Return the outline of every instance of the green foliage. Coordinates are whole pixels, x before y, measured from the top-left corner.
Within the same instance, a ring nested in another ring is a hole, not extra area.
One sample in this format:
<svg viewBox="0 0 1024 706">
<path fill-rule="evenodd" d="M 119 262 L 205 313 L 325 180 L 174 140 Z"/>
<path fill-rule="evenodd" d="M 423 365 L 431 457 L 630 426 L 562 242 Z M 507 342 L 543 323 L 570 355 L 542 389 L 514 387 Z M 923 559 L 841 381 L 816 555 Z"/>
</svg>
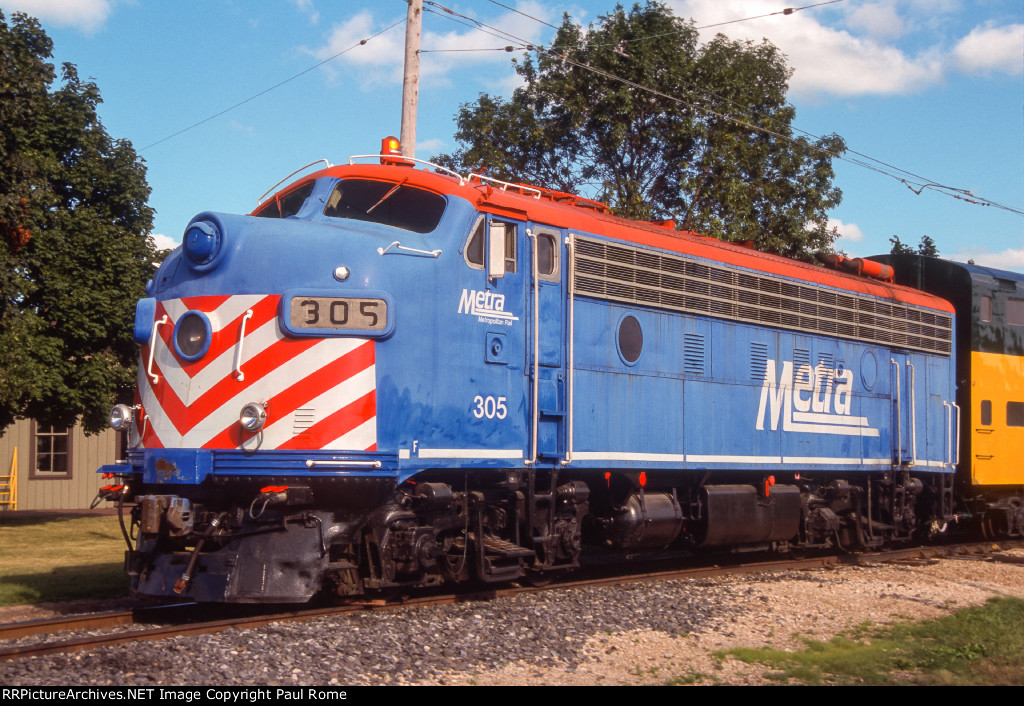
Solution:
<svg viewBox="0 0 1024 706">
<path fill-rule="evenodd" d="M 770 649 L 748 649 L 734 650 L 727 653 L 742 661 L 768 664 L 774 671 L 767 676 L 782 682 L 806 684 L 856 684 L 889 685 L 895 684 L 1024 685 L 1024 601 L 1016 598 L 993 598 L 982 606 L 967 609 L 935 621 L 899 624 L 885 628 L 857 629 L 855 637 L 838 637 L 826 642 L 805 640 L 806 648 L 796 653 Z"/>
<path fill-rule="evenodd" d="M 0 430 L 16 418 L 33 417 L 45 423 L 68 425 L 80 417 L 87 431 L 103 429 L 107 412 L 115 398 L 126 399 L 133 385 L 136 350 L 131 337 L 135 301 L 142 296 L 155 253 L 148 236 L 154 215 L 146 203 L 150 192 L 142 163 L 129 142 L 110 138 L 96 115 L 101 96 L 95 83 L 80 80 L 73 64 L 62 66 L 62 83 L 54 88 L 55 70 L 47 61 L 53 45 L 35 19 L 15 13 L 9 25 L 0 13 Z"/>
<path fill-rule="evenodd" d="M 675 219 L 678 227 L 722 239 L 753 242 L 758 249 L 806 259 L 815 251 L 829 250 L 838 233 L 828 227 L 826 211 L 840 203 L 841 192 L 832 185 L 832 159 L 846 149 L 836 134 L 814 141 L 795 136 L 791 126 L 796 110 L 785 101 L 790 71 L 781 52 L 769 43 L 734 42 L 721 35 L 701 47 L 693 22 L 684 22 L 659 3 L 650 2 L 626 12 L 621 6 L 585 31 L 566 17 L 550 49 L 539 49 L 536 57 L 517 62 L 517 71 L 526 83 L 508 100 L 482 94 L 476 103 L 463 105 L 456 117 L 458 151 L 434 159 L 457 170 L 482 169 L 492 177 L 590 196 L 609 203 L 618 215 L 641 220 Z"/>
<path fill-rule="evenodd" d="M 916 250 L 901 241 L 898 235 L 893 235 L 890 239 L 892 246 L 890 254 L 895 255 L 918 255 L 930 257 L 937 257 L 939 252 L 934 239 L 927 235 L 923 235 L 919 244 Z"/>
</svg>

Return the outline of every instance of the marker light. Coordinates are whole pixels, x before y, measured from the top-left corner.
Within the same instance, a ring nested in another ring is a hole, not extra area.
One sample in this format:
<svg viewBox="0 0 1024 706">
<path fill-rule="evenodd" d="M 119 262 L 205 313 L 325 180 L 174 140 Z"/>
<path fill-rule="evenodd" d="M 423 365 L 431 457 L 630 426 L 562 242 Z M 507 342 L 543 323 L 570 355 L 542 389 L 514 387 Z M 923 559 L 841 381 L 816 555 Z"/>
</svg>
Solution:
<svg viewBox="0 0 1024 706">
<path fill-rule="evenodd" d="M 395 136 L 390 136 L 382 139 L 380 155 L 380 163 L 385 165 L 413 167 L 415 163 L 403 157 L 400 141 Z"/>
<path fill-rule="evenodd" d="M 393 136 L 389 136 L 382 139 L 381 151 L 381 155 L 389 155 L 402 156 L 400 140 Z"/>
<path fill-rule="evenodd" d="M 256 402 L 252 402 L 245 405 L 242 409 L 240 415 L 240 425 L 247 431 L 253 433 L 257 432 L 262 429 L 267 419 L 267 415 L 265 405 Z"/>
<path fill-rule="evenodd" d="M 125 431 L 129 429 L 132 421 L 132 412 L 131 408 L 124 404 L 118 404 L 113 407 L 110 412 L 109 417 L 110 424 L 113 429 L 117 431 Z"/>
</svg>

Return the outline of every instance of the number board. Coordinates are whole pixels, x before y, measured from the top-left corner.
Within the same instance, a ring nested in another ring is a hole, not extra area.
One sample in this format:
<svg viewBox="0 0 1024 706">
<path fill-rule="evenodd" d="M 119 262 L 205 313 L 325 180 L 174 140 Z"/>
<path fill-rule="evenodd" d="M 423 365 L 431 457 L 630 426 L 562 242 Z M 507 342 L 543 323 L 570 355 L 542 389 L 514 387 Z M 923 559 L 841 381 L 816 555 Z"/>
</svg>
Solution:
<svg viewBox="0 0 1024 706">
<path fill-rule="evenodd" d="M 312 296 L 293 296 L 290 301 L 289 314 L 290 327 L 297 329 L 351 329 L 367 331 L 382 331 L 388 328 L 388 309 L 386 300 L 372 298 L 347 298 Z"/>
</svg>

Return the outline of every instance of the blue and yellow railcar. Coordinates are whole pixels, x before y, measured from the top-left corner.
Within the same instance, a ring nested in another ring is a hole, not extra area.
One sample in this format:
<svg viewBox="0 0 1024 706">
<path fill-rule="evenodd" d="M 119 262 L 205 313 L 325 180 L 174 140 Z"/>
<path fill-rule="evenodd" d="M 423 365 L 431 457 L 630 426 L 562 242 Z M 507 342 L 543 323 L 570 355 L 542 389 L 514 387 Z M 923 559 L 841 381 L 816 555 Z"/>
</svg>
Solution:
<svg viewBox="0 0 1024 706">
<path fill-rule="evenodd" d="M 914 255 L 878 257 L 895 268 L 897 281 L 935 294 L 951 302 L 957 311 L 956 348 L 957 409 L 953 424 L 962 442 L 962 451 L 958 457 L 960 471 L 958 493 L 969 515 L 978 521 L 988 536 L 1024 533 L 1024 463 L 1019 452 L 1024 448 L 1024 276 L 1014 272 Z"/>
</svg>

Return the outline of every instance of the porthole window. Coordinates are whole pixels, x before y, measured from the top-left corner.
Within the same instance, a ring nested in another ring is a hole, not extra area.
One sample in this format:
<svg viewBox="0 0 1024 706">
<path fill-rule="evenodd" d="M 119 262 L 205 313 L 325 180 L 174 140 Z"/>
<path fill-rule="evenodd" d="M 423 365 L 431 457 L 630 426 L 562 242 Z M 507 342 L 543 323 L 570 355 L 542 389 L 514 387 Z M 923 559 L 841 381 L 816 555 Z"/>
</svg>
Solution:
<svg viewBox="0 0 1024 706">
<path fill-rule="evenodd" d="M 643 332 L 639 322 L 634 316 L 626 315 L 619 321 L 617 340 L 619 355 L 626 364 L 631 365 L 635 364 L 642 352 L 643 346 Z"/>
</svg>

